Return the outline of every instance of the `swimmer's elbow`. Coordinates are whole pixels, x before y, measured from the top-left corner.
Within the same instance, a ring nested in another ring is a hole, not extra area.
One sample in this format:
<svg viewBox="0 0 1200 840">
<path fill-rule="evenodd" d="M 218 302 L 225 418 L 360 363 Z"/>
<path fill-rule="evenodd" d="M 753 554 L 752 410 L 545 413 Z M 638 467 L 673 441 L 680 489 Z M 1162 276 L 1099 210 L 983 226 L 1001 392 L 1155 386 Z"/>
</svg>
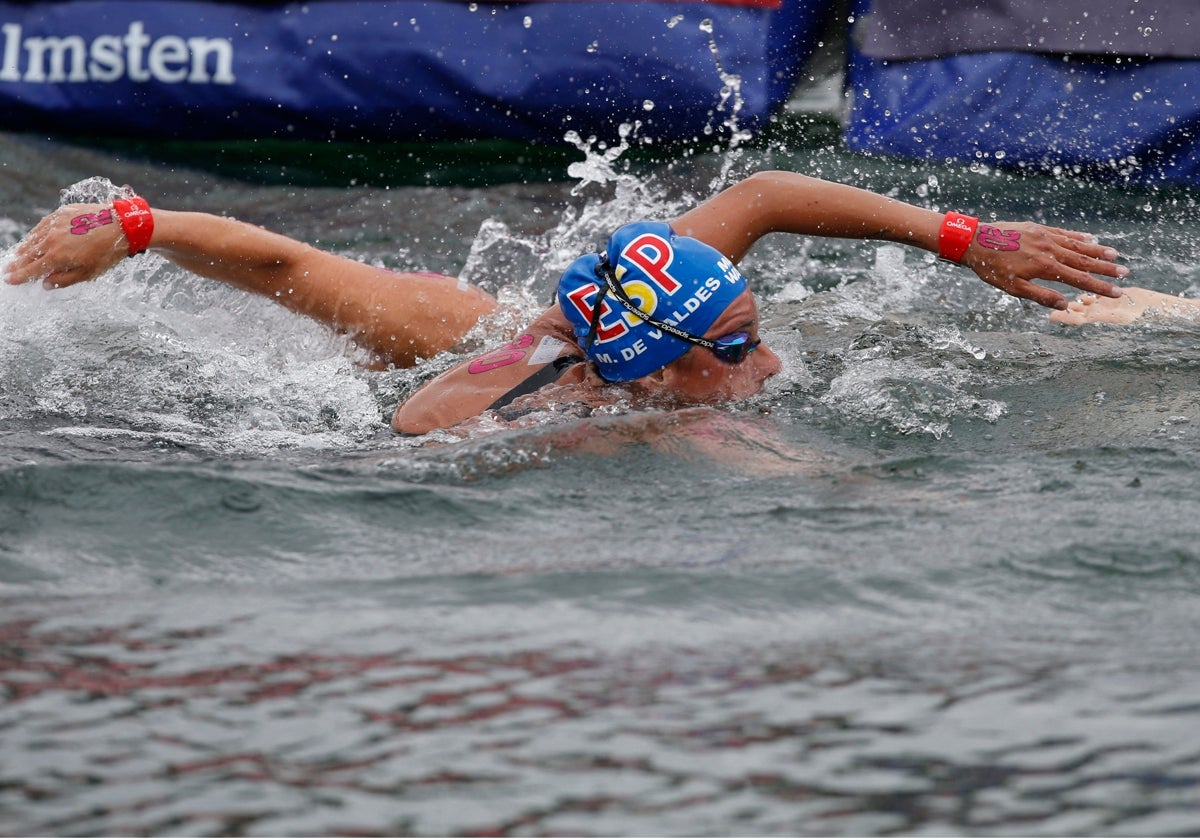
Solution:
<svg viewBox="0 0 1200 840">
<path fill-rule="evenodd" d="M 442 427 L 440 423 L 426 412 L 411 408 L 406 403 L 397 408 L 392 417 L 391 424 L 393 431 L 401 435 L 414 436 L 423 435 Z"/>
</svg>

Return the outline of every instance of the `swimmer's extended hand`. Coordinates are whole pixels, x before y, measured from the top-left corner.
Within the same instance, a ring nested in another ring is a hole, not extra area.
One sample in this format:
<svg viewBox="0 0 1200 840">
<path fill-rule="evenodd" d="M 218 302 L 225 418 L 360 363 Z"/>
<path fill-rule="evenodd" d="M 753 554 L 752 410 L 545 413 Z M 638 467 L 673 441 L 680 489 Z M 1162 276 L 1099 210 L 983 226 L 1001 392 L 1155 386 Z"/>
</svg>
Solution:
<svg viewBox="0 0 1200 840">
<path fill-rule="evenodd" d="M 900 242 L 939 254 L 939 231 L 944 214 L 864 190 L 795 173 L 757 172 L 672 221 L 675 232 L 696 237 L 738 262 L 761 236 L 775 232 Z M 1031 223 L 981 222 L 960 263 L 973 269 L 984 281 L 1010 294 L 1056 309 L 1066 309 L 1066 297 L 1033 281 L 1054 281 L 1107 297 L 1117 297 L 1119 290 L 1101 277 L 1124 278 L 1129 270 L 1116 264 L 1117 251 L 1099 244 L 1090 235 Z"/>
<path fill-rule="evenodd" d="M 15 248 L 3 280 L 13 286 L 41 279 L 45 288 L 58 288 L 93 279 L 114 266 L 128 254 L 128 246 L 119 221 L 109 207 L 93 204 L 74 204 L 60 207 L 41 220 Z"/>
<path fill-rule="evenodd" d="M 1099 298 L 1087 293 L 1070 303 L 1066 310 L 1051 313 L 1050 320 L 1061 324 L 1078 325 L 1093 323 L 1127 324 L 1156 315 L 1162 319 L 1178 319 L 1197 320 L 1200 316 L 1200 300 L 1181 298 L 1151 290 L 1133 287 L 1121 289 L 1121 295 L 1117 299 Z"/>
<path fill-rule="evenodd" d="M 1119 256 L 1116 250 L 1098 243 L 1088 234 L 1060 229 L 1029 222 L 983 222 L 961 261 L 986 282 L 1011 295 L 1030 300 L 1055 310 L 1065 310 L 1068 305 L 1067 298 L 1057 291 L 1037 284 L 1036 280 L 1060 282 L 1084 291 L 1110 298 L 1120 298 L 1121 289 L 1095 275 L 1123 279 L 1129 274 L 1128 269 L 1113 262 Z"/>
</svg>

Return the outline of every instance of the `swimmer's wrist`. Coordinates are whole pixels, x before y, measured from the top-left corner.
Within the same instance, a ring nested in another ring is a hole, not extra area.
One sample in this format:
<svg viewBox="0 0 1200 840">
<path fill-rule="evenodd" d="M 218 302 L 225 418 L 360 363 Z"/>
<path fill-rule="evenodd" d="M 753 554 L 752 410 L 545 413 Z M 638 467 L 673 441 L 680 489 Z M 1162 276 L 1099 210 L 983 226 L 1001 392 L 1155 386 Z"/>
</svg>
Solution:
<svg viewBox="0 0 1200 840">
<path fill-rule="evenodd" d="M 133 256 L 145 252 L 149 247 L 154 231 L 154 218 L 148 203 L 144 198 L 135 195 L 130 198 L 118 198 L 113 201 L 113 209 L 117 215 L 128 244 L 128 255 Z"/>
<path fill-rule="evenodd" d="M 979 226 L 978 219 L 965 214 L 951 211 L 944 215 L 939 229 L 938 242 L 939 255 L 942 259 L 957 264 L 961 262 L 963 257 L 974 239 Z"/>
</svg>

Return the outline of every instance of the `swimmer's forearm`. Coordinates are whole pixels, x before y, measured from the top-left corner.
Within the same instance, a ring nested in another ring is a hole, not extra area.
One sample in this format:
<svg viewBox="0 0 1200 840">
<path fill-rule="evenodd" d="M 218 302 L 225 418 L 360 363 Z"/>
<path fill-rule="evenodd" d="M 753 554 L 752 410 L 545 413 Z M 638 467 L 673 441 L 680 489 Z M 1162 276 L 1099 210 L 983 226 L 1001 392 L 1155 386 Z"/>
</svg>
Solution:
<svg viewBox="0 0 1200 840">
<path fill-rule="evenodd" d="M 365 295 L 365 289 L 348 288 L 340 279 L 352 261 L 329 254 L 299 241 L 235 219 L 197 212 L 156 209 L 154 234 L 149 247 L 155 252 L 194 274 L 270 298 L 291 310 L 308 316 L 342 331 L 360 332 L 365 318 L 360 313 L 368 307 L 356 301 Z"/>
<path fill-rule="evenodd" d="M 206 213 L 175 211 L 154 207 L 150 249 L 188 271 L 268 298 L 354 338 L 357 343 L 375 353 L 383 361 L 405 366 L 457 344 L 482 316 L 496 310 L 496 299 L 480 290 L 439 275 L 397 273 L 341 257 L 247 223 Z M 14 286 L 40 280 L 47 289 L 61 288 L 94 279 L 127 259 L 129 244 L 121 226 L 109 214 L 101 221 L 93 205 L 66 205 L 48 214 L 18 244 L 3 269 L 3 281 Z"/>
<path fill-rule="evenodd" d="M 173 211 L 154 208 L 155 227 L 150 246 L 152 250 L 193 273 L 256 293 L 268 295 L 284 291 L 291 280 L 304 280 L 305 262 L 321 253 L 308 245 L 238 220 L 197 212 Z"/>
<path fill-rule="evenodd" d="M 815 236 L 893 241 L 935 251 L 942 214 L 898 201 L 866 190 L 813 178 L 796 173 L 771 171 L 758 173 L 729 188 L 673 222 L 676 232 L 701 239 L 737 261 L 741 259 L 753 244 L 765 235 L 778 232 Z"/>
<path fill-rule="evenodd" d="M 765 186 L 756 185 L 750 204 L 758 226 L 766 233 L 778 232 L 839 238 L 887 240 L 936 251 L 942 214 L 848 185 L 828 182 L 789 172 L 764 172 Z"/>
<path fill-rule="evenodd" d="M 151 249 L 191 272 L 267 297 L 296 312 L 312 318 L 352 337 L 384 360 L 399 365 L 412 365 L 417 358 L 429 357 L 458 343 L 482 316 L 495 310 L 495 299 L 480 290 L 441 276 L 393 272 L 336 255 L 246 223 L 202 213 L 158 211 Z"/>
<path fill-rule="evenodd" d="M 777 232 L 845 238 L 885 240 L 916 246 L 937 254 L 944 215 L 867 191 L 787 172 L 763 172 L 747 178 L 675 221 L 676 232 L 698 238 L 738 262 L 760 237 Z M 1115 262 L 1119 254 L 1086 234 L 1025 222 L 979 224 L 963 253 L 951 258 L 975 272 L 981 279 L 1007 293 L 1058 309 L 1068 306 L 1065 296 L 1037 281 L 1054 281 L 1108 297 L 1119 296 L 1119 289 L 1103 277 L 1122 279 L 1130 272 Z"/>
</svg>

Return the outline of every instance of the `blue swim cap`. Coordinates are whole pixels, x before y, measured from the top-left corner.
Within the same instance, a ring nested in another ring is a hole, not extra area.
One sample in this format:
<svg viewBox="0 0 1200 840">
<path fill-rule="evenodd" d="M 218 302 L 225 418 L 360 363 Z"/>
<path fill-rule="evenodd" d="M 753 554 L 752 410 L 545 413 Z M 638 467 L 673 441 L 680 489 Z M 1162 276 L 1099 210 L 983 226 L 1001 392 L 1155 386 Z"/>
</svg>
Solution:
<svg viewBox="0 0 1200 840">
<path fill-rule="evenodd" d="M 653 326 L 629 312 L 607 289 L 598 268 L 607 260 L 617 281 L 637 307 L 653 318 L 677 326 L 694 336 L 703 336 L 729 304 L 748 287 L 746 281 L 732 261 L 713 248 L 693 238 L 676 235 L 667 223 L 643 221 L 627 224 L 612 234 L 605 253 L 586 255 L 575 260 L 560 277 L 557 294 L 558 304 L 570 323 L 577 341 L 608 382 L 629 381 L 653 373 L 683 355 L 694 345 Z M 591 347 L 586 346 L 598 298 L 602 309 L 599 326 Z"/>
</svg>

